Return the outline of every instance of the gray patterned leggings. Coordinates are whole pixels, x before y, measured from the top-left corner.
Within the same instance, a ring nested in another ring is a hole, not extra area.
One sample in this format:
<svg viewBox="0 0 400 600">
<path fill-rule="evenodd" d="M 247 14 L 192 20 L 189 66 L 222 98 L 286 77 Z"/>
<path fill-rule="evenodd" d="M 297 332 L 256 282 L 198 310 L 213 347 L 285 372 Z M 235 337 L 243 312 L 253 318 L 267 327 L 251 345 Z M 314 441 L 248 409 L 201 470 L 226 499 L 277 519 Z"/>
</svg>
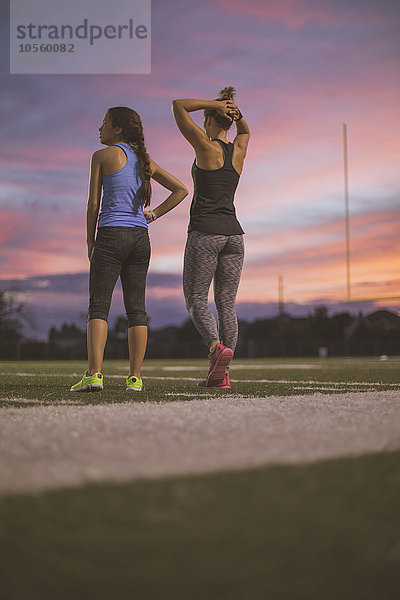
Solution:
<svg viewBox="0 0 400 600">
<path fill-rule="evenodd" d="M 238 334 L 238 326 L 235 305 L 236 296 L 240 280 L 244 256 L 244 248 L 243 235 L 234 235 L 228 236 L 192 231 L 188 235 L 185 251 L 183 278 L 183 285 L 186 305 L 194 324 L 208 346 L 214 341 L 220 339 L 225 346 L 235 350 Z M 212 280 L 214 289 L 214 298 L 218 314 L 218 327 L 215 319 L 208 306 L 208 294 Z"/>
</svg>

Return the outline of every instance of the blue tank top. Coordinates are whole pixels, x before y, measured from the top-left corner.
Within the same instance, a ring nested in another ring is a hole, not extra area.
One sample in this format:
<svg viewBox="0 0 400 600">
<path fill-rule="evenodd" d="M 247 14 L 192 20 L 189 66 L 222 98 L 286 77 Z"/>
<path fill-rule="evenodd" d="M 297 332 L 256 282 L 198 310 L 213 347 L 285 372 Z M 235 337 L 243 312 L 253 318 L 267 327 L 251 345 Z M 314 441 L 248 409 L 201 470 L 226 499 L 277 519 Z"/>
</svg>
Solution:
<svg viewBox="0 0 400 600">
<path fill-rule="evenodd" d="M 143 211 L 143 206 L 141 202 L 139 191 L 142 184 L 139 163 L 136 153 L 130 145 L 125 143 L 118 143 L 113 145 L 120 147 L 126 155 L 127 159 L 125 166 L 117 172 L 107 175 L 103 175 L 103 194 L 100 213 L 98 223 L 98 227 L 112 226 L 131 227 L 143 227 L 149 229 Z"/>
</svg>

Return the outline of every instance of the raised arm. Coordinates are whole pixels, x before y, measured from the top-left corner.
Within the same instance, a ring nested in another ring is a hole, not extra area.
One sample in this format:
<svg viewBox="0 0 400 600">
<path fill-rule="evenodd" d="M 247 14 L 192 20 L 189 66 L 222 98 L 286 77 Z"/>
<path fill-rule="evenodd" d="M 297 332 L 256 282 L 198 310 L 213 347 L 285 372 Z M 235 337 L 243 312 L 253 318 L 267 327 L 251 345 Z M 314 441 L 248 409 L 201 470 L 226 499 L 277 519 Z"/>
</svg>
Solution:
<svg viewBox="0 0 400 600">
<path fill-rule="evenodd" d="M 188 191 L 184 184 L 170 173 L 162 168 L 156 163 L 150 159 L 151 175 L 152 178 L 172 193 L 158 206 L 152 210 L 145 210 L 144 214 L 148 223 L 149 223 L 165 214 L 174 208 L 188 195 Z"/>
<path fill-rule="evenodd" d="M 189 113 L 199 110 L 211 109 L 216 110 L 221 114 L 232 120 L 231 114 L 233 101 L 229 100 L 219 101 L 212 100 L 186 99 L 177 99 L 172 101 L 172 111 L 178 127 L 183 135 L 196 150 L 209 144 L 209 139 L 205 131 L 194 122 Z"/>
<path fill-rule="evenodd" d="M 91 259 L 94 247 L 96 226 L 99 210 L 102 185 L 102 175 L 101 166 L 100 151 L 95 152 L 92 157 L 91 161 L 89 181 L 89 189 L 88 193 L 86 222 L 87 224 L 87 235 L 88 257 L 90 261 Z"/>
<path fill-rule="evenodd" d="M 235 147 L 239 149 L 243 155 L 243 159 L 245 157 L 250 137 L 250 132 L 249 127 L 235 103 L 234 106 L 235 113 L 234 120 L 236 127 L 236 136 L 233 143 L 234 143 Z"/>
</svg>

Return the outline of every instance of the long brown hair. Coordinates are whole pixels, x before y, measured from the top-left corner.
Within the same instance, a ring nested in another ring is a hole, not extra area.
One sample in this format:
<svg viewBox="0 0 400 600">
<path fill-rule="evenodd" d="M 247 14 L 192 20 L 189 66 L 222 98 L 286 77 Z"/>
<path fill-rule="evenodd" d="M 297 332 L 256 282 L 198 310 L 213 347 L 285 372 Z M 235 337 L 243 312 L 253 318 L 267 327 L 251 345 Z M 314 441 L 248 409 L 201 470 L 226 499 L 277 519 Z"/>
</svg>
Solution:
<svg viewBox="0 0 400 600">
<path fill-rule="evenodd" d="M 146 150 L 141 119 L 137 112 L 130 108 L 126 107 L 114 107 L 107 110 L 112 126 L 121 128 L 123 137 L 132 147 L 136 153 L 139 162 L 140 174 L 142 181 L 142 185 L 140 189 L 140 196 L 143 206 L 146 207 L 150 205 L 151 193 L 151 185 L 150 181 L 151 177 L 150 160 Z"/>
<path fill-rule="evenodd" d="M 228 131 L 232 124 L 232 120 L 230 120 L 224 116 L 220 114 L 214 109 L 205 109 L 204 112 L 204 117 L 205 119 L 210 116 L 213 118 L 217 125 L 217 126 L 226 131 Z M 219 91 L 219 97 L 215 100 L 220 101 L 231 99 L 233 100 L 236 92 L 235 88 L 231 86 L 228 86 Z"/>
</svg>

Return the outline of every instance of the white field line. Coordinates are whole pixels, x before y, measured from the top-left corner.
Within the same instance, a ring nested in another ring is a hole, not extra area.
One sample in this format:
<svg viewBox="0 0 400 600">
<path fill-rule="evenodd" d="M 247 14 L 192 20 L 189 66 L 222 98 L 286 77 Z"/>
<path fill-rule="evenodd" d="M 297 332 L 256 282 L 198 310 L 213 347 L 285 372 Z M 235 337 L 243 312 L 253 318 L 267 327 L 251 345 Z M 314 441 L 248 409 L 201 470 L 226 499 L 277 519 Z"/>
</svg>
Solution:
<svg viewBox="0 0 400 600">
<path fill-rule="evenodd" d="M 26 403 L 33 403 L 40 404 L 44 402 L 42 400 L 34 399 L 21 398 L 7 397 L 3 397 L 5 398 L 0 398 L 0 402 L 7 402 Z"/>
<path fill-rule="evenodd" d="M 285 384 L 289 383 L 294 384 L 320 385 L 345 386 L 381 386 L 400 387 L 400 383 L 367 382 L 360 382 L 328 381 L 322 382 L 324 381 L 302 380 L 267 380 L 269 379 L 251 380 L 252 379 L 244 380 L 245 379 L 235 380 L 231 379 L 231 381 L 238 382 L 242 382 L 249 383 L 253 382 L 262 383 L 281 383 Z"/>
<path fill-rule="evenodd" d="M 353 388 L 350 390 L 345 387 L 347 386 L 330 388 L 331 387 L 322 387 L 314 386 L 316 387 L 308 386 L 293 386 L 293 390 L 303 391 L 308 390 L 315 392 L 322 391 L 327 391 L 340 392 L 344 391 L 359 392 L 367 392 L 378 391 L 373 388 Z"/>
<path fill-rule="evenodd" d="M 76 372 L 68 373 L 34 373 L 18 372 L 14 373 L 6 372 L 0 372 L 0 375 L 30 377 L 73 377 L 82 376 L 82 373 L 74 373 Z"/>
<path fill-rule="evenodd" d="M 264 364 L 260 365 L 254 364 L 249 365 L 243 364 L 235 363 L 231 365 L 230 369 L 234 370 L 237 369 L 258 369 L 262 370 L 267 369 L 271 370 L 278 369 L 297 369 L 302 370 L 302 369 L 306 370 L 311 369 L 320 369 L 323 365 L 305 364 L 296 363 L 290 364 Z"/>
<path fill-rule="evenodd" d="M 54 373 L 50 374 L 44 373 L 26 373 L 22 372 L 14 373 L 4 372 L 0 372 L 0 375 L 8 376 L 6 375 L 19 376 L 31 377 L 40 376 L 57 376 L 66 375 L 64 374 L 58 374 Z M 74 372 L 71 376 L 75 376 Z"/>
<path fill-rule="evenodd" d="M 43 399 L 38 399 L 18 397 L 0 397 L 0 403 L 10 402 L 14 403 L 39 404 L 43 406 L 49 406 L 54 405 Z M 87 404 L 85 403 L 83 398 L 80 400 L 74 400 L 72 399 L 57 401 L 57 406 L 62 405 L 69 405 L 80 406 L 78 405 L 86 406 Z M 8 407 L 1 406 L 1 410 L 6 410 Z M 14 407 L 9 407 L 10 408 Z"/>
<path fill-rule="evenodd" d="M 310 385 L 314 386 L 312 389 L 315 389 L 315 386 L 345 386 L 353 387 L 362 386 L 389 387 L 400 388 L 400 381 L 397 383 L 373 382 L 357 382 L 335 381 L 296 380 L 282 379 L 231 379 L 232 383 L 267 383 L 290 384 L 305 386 Z M 59 377 L 61 376 L 71 378 L 79 376 L 79 374 L 75 373 L 13 373 L 14 376 L 45 377 Z M 146 379 L 151 380 L 191 381 L 196 381 L 199 379 L 195 377 L 154 376 L 146 376 Z M 123 379 L 122 375 L 105 375 L 105 379 Z M 0 373 L 2 375 L 10 373 Z"/>
<path fill-rule="evenodd" d="M 320 369 L 323 365 L 301 364 L 278 364 L 274 365 L 270 364 L 250 364 L 248 365 L 235 363 L 230 366 L 231 370 L 240 369 L 253 370 L 298 369 L 302 370 L 313 369 Z M 185 365 L 157 367 L 158 366 L 148 366 L 144 365 L 142 368 L 143 371 L 155 370 L 162 371 L 195 371 L 204 370 L 204 366 L 191 366 Z M 126 367 L 116 367 L 120 370 L 126 370 Z"/>
<path fill-rule="evenodd" d="M 234 379 L 230 378 L 230 381 L 234 383 L 274 383 L 306 385 L 321 385 L 325 386 L 329 385 L 336 386 L 381 386 L 400 387 L 400 383 L 366 382 L 348 382 L 338 381 L 340 382 L 330 381 L 298 380 L 287 380 L 281 379 L 277 380 L 269 379 Z M 164 376 L 146 376 L 146 379 L 157 380 L 193 381 L 198 379 L 196 378 Z M 120 377 L 118 376 L 107 376 L 110 377 Z"/>
<path fill-rule="evenodd" d="M 210 394 L 208 393 L 205 394 L 189 392 L 168 392 L 170 393 L 165 393 L 165 396 L 177 397 L 181 396 L 188 397 L 194 397 L 198 399 L 206 398 L 210 398 Z M 236 393 L 235 396 L 236 398 Z"/>
</svg>

